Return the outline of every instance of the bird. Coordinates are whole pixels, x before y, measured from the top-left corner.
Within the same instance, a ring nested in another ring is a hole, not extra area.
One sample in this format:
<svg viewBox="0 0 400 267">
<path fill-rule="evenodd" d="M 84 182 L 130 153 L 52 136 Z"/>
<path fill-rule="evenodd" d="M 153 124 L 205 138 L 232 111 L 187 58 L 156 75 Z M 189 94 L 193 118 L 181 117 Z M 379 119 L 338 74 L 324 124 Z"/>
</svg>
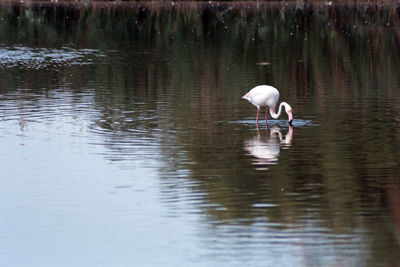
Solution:
<svg viewBox="0 0 400 267">
<path fill-rule="evenodd" d="M 288 116 L 288 121 L 289 125 L 292 125 L 293 119 L 292 109 L 290 105 L 285 102 L 281 102 L 279 106 L 278 113 L 275 113 L 275 109 L 277 105 L 279 98 L 279 91 L 275 87 L 268 85 L 258 85 L 245 94 L 242 98 L 248 101 L 252 104 L 257 107 L 257 112 L 256 123 L 258 128 L 258 121 L 260 109 L 262 107 L 266 107 L 266 114 L 265 121 L 268 128 L 267 121 L 268 107 L 272 118 L 277 119 L 281 114 L 282 110 L 282 106 L 284 107 L 286 112 Z"/>
</svg>

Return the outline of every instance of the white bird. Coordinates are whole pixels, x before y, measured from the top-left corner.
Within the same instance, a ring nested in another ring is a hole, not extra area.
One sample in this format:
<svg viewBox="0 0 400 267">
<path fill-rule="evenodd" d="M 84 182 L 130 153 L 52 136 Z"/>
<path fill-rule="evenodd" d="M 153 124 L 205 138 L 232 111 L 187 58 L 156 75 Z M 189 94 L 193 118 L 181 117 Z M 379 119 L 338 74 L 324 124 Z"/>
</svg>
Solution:
<svg viewBox="0 0 400 267">
<path fill-rule="evenodd" d="M 258 127 L 259 112 L 261 107 L 266 107 L 266 116 L 265 118 L 267 127 L 267 121 L 268 107 L 272 118 L 277 119 L 281 114 L 283 105 L 288 116 L 289 125 L 292 125 L 293 118 L 291 106 L 285 102 L 281 102 L 279 106 L 278 113 L 275 113 L 275 109 L 279 99 L 279 91 L 275 88 L 271 86 L 267 85 L 260 85 L 253 88 L 241 98 L 248 100 L 252 104 L 257 107 L 257 112 L 256 123 Z"/>
</svg>

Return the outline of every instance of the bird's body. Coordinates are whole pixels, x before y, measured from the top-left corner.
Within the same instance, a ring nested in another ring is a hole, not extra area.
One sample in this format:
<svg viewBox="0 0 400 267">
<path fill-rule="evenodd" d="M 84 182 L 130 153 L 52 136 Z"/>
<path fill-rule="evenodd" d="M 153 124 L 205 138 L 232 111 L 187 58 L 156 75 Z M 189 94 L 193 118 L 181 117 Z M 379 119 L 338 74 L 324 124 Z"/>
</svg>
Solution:
<svg viewBox="0 0 400 267">
<path fill-rule="evenodd" d="M 261 107 L 266 107 L 266 126 L 267 124 L 267 119 L 268 107 L 272 118 L 276 119 L 280 116 L 282 109 L 283 105 L 288 116 L 289 124 L 291 125 L 293 119 L 291 106 L 287 102 L 282 102 L 279 106 L 278 113 L 274 112 L 276 107 L 279 99 L 279 91 L 275 88 L 271 86 L 267 85 L 260 85 L 255 87 L 245 94 L 242 98 L 248 100 L 252 104 L 257 107 L 257 115 L 256 122 L 258 126 L 258 122 L 259 112 Z"/>
<path fill-rule="evenodd" d="M 243 98 L 247 100 L 259 109 L 261 107 L 270 107 L 275 108 L 280 96 L 279 91 L 275 88 L 271 86 L 265 85 L 259 85 L 250 90 Z"/>
</svg>

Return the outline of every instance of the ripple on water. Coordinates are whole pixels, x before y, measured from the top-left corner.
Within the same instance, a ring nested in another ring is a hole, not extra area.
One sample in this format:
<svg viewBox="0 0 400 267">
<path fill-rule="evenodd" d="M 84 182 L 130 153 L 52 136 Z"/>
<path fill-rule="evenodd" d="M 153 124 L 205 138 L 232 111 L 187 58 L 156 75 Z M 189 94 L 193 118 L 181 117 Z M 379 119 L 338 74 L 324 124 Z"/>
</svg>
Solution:
<svg viewBox="0 0 400 267">
<path fill-rule="evenodd" d="M 313 120 L 294 119 L 292 123 L 293 128 L 294 127 L 306 127 L 306 126 L 310 127 L 315 126 L 320 126 L 312 121 Z M 256 125 L 256 120 L 253 118 L 246 118 L 244 119 L 227 122 L 230 124 L 249 125 Z M 271 126 L 289 126 L 287 120 L 275 120 L 269 119 L 268 121 L 268 125 Z M 265 120 L 263 119 L 259 119 L 258 124 L 261 125 L 265 125 Z"/>
<path fill-rule="evenodd" d="M 24 120 L 40 122 L 43 119 L 56 119 L 60 116 L 64 118 L 69 117 L 73 117 L 79 114 L 91 114 L 91 109 L 90 108 L 93 96 L 93 92 L 89 91 L 82 93 L 78 99 L 73 92 L 60 89 L 55 89 L 45 95 L 29 90 L 16 90 L 10 93 L 2 95 L 0 103 L 0 120 L 6 121 L 24 118 Z"/>
<path fill-rule="evenodd" d="M 149 124 L 151 121 L 143 119 L 134 112 L 128 114 L 115 116 L 94 118 L 90 125 L 88 125 L 87 130 L 90 136 L 90 145 L 98 146 L 102 148 L 99 153 L 105 158 L 115 163 L 118 162 L 118 166 L 130 169 L 139 167 L 142 168 L 156 168 L 153 166 L 158 166 L 155 162 L 159 157 L 160 153 L 160 149 L 157 138 L 154 134 L 152 128 Z M 129 117 L 124 116 L 129 114 Z"/>
<path fill-rule="evenodd" d="M 98 50 L 92 49 L 75 49 L 70 47 L 52 48 L 44 48 L 20 46 L 0 46 L 0 69 L 6 69 L 18 67 L 22 67 L 28 69 L 33 69 L 37 70 L 50 67 L 85 65 L 92 64 L 96 58 L 106 56 Z"/>
</svg>

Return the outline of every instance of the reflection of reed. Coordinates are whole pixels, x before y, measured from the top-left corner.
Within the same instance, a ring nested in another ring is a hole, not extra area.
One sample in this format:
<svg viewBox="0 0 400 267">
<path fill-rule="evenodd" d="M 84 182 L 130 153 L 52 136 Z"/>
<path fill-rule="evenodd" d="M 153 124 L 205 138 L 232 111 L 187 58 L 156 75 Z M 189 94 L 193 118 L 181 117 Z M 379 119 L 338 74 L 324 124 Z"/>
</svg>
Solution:
<svg viewBox="0 0 400 267">
<path fill-rule="evenodd" d="M 296 99 L 303 98 L 316 97 L 322 111 L 326 108 L 323 97 L 326 92 L 326 84 L 336 90 L 329 92 L 339 99 L 344 99 L 355 93 L 365 94 L 366 92 L 350 92 L 346 89 L 356 79 L 360 87 L 367 91 L 371 90 L 375 81 L 382 78 L 388 81 L 385 86 L 391 95 L 395 92 L 396 73 L 389 73 L 388 77 L 377 77 L 382 74 L 381 69 L 386 69 L 395 64 L 399 65 L 396 48 L 399 38 L 400 21 L 395 8 L 389 5 L 367 4 L 358 3 L 354 4 L 326 5 L 319 2 L 302 5 L 295 3 L 260 3 L 259 9 L 250 8 L 254 3 L 241 2 L 220 4 L 170 3 L 96 3 L 72 4 L 60 2 L 53 4 L 48 2 L 26 6 L 18 2 L 9 2 L 6 6 L 2 1 L 0 12 L 5 23 L 0 28 L 0 41 L 26 42 L 36 45 L 60 45 L 57 40 L 64 40 L 81 46 L 112 47 L 136 51 L 151 48 L 150 53 L 144 56 L 143 69 L 131 71 L 147 85 L 153 85 L 156 68 L 168 69 L 168 66 L 157 67 L 165 61 L 167 56 L 181 62 L 183 58 L 191 55 L 191 62 L 178 75 L 189 83 L 192 77 L 216 75 L 219 80 L 227 74 L 237 77 L 261 70 L 254 63 L 267 59 L 274 67 L 274 73 L 268 72 L 265 78 L 284 88 L 295 88 Z M 205 57 L 207 69 L 197 69 L 195 53 L 185 52 L 184 47 Z M 203 54 L 201 50 L 214 42 L 218 43 L 215 54 Z M 215 56 L 228 66 L 242 66 L 228 71 L 225 66 L 214 62 Z M 354 46 L 367 48 L 365 53 L 354 53 Z M 125 47 L 124 41 L 131 41 L 138 45 Z M 120 76 L 125 75 L 117 70 L 110 70 Z M 284 78 L 276 74 L 283 72 L 288 73 Z M 223 55 L 234 55 L 234 57 L 221 59 Z M 218 83 L 214 88 L 220 88 L 225 85 Z M 326 64 L 326 68 L 320 68 L 321 64 Z M 356 74 L 361 67 L 361 75 Z M 203 90 L 202 94 L 211 95 Z M 368 62 L 363 66 L 359 65 L 364 62 Z M 266 74 L 260 71 L 259 75 Z"/>
<path fill-rule="evenodd" d="M 349 114 L 339 115 L 330 111 L 335 102 L 345 102 L 361 115 L 358 119 L 365 124 L 366 117 L 374 112 L 368 102 L 376 103 L 378 109 L 392 110 L 394 118 L 400 118 L 400 112 L 395 101 L 388 101 L 398 97 L 398 70 L 400 66 L 398 51 L 400 20 L 395 7 L 388 4 L 326 4 L 318 2 L 301 5 L 295 3 L 261 2 L 259 8 L 251 8 L 254 3 L 241 2 L 220 4 L 188 3 L 110 3 L 100 2 L 71 4 L 63 1 L 56 3 L 31 3 L 27 5 L 16 2 L 0 2 L 0 12 L 3 22 L 0 26 L 0 41 L 4 43 L 21 43 L 34 46 L 59 46 L 69 42 L 78 47 L 91 47 L 103 49 L 116 49 L 120 52 L 109 56 L 107 64 L 93 66 L 90 70 L 83 66 L 76 72 L 74 67 L 59 71 L 53 76 L 64 87 L 69 82 L 71 88 L 83 88 L 90 79 L 106 86 L 97 89 L 95 100 L 97 106 L 116 105 L 121 109 L 128 108 L 132 98 L 139 99 L 161 114 L 167 107 L 183 129 L 195 124 L 202 128 L 212 129 L 217 127 L 214 121 L 230 119 L 241 112 L 240 97 L 243 91 L 262 81 L 266 81 L 279 87 L 286 99 L 295 106 L 307 106 L 318 113 L 346 120 Z M 13 78 L 13 73 L 2 73 L 2 80 L 17 88 L 22 81 Z M 25 73 L 21 76 L 29 84 L 36 79 L 41 82 L 40 74 Z M 384 101 L 376 101 L 375 97 L 378 86 Z M 256 66 L 261 61 L 271 62 L 271 66 Z M 127 60 L 123 63 L 125 56 L 134 62 Z"/>
<path fill-rule="evenodd" d="M 386 189 L 387 201 L 390 208 L 390 210 L 392 214 L 394 223 L 394 227 L 395 237 L 399 245 L 400 245 L 400 187 L 396 186 L 392 186 L 387 188 Z"/>
</svg>

